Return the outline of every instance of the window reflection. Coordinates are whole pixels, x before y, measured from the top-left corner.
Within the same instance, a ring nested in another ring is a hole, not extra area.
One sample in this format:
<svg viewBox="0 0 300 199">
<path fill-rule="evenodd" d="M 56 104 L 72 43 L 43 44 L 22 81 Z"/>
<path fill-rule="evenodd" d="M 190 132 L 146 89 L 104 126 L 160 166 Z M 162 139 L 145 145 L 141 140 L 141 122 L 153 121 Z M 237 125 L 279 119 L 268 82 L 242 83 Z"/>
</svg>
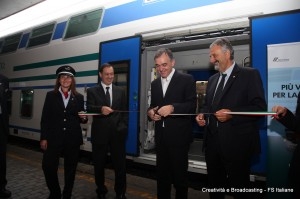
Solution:
<svg viewBox="0 0 300 199">
<path fill-rule="evenodd" d="M 21 91 L 21 96 L 20 103 L 21 101 L 20 111 L 21 117 L 30 118 L 32 117 L 33 103 L 33 96 L 34 92 L 33 89 L 26 89 Z"/>
</svg>

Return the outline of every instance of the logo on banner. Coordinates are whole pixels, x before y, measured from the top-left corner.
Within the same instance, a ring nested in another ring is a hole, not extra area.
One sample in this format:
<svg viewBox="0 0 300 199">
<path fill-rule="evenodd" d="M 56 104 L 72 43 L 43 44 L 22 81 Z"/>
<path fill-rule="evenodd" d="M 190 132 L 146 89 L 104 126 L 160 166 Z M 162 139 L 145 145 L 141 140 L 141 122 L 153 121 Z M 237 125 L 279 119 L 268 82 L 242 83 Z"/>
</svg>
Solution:
<svg viewBox="0 0 300 199">
<path fill-rule="evenodd" d="M 273 62 L 287 62 L 290 60 L 288 58 L 284 58 L 274 57 L 273 60 Z"/>
</svg>

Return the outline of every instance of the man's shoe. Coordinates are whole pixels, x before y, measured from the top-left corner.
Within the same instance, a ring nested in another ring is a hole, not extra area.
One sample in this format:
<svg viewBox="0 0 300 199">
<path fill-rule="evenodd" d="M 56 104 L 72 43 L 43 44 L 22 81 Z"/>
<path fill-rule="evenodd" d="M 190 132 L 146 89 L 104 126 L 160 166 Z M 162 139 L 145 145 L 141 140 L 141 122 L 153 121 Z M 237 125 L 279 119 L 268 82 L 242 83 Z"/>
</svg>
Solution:
<svg viewBox="0 0 300 199">
<path fill-rule="evenodd" d="M 99 199 L 105 199 L 106 198 L 106 194 L 108 193 L 107 187 L 105 185 L 101 186 L 101 187 L 96 189 L 97 197 Z"/>
<path fill-rule="evenodd" d="M 98 199 L 105 199 L 107 197 L 105 195 L 107 194 L 98 194 Z"/>
<path fill-rule="evenodd" d="M 48 198 L 49 199 L 60 199 L 62 197 L 60 192 L 55 192 L 57 193 L 51 192 L 50 193 L 50 194 Z"/>
<path fill-rule="evenodd" d="M 125 194 L 120 194 L 122 195 L 116 195 L 116 199 L 126 199 L 126 198 Z"/>
<path fill-rule="evenodd" d="M 0 192 L 0 198 L 10 198 L 11 196 L 11 191 L 8 190 L 4 188 L 5 189 L 1 189 Z"/>
</svg>

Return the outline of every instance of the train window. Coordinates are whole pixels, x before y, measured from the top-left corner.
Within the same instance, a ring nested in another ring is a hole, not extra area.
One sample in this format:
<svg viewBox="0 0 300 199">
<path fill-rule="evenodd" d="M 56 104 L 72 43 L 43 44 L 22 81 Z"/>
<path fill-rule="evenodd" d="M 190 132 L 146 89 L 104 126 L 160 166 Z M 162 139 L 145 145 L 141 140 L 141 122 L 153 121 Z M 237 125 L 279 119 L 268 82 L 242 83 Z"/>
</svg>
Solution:
<svg viewBox="0 0 300 199">
<path fill-rule="evenodd" d="M 24 89 L 26 90 L 21 90 L 21 94 L 20 103 L 21 104 L 20 109 L 20 113 L 21 117 L 27 118 L 31 118 L 32 117 L 33 105 L 33 98 L 34 90 L 32 89 Z"/>
<path fill-rule="evenodd" d="M 1 53 L 2 54 L 10 52 L 13 52 L 17 50 L 22 34 L 23 33 L 20 33 L 16 34 L 6 37 L 4 40 L 2 48 Z"/>
<path fill-rule="evenodd" d="M 8 90 L 7 95 L 7 100 L 8 114 L 11 115 L 12 109 L 12 91 L 10 90 Z"/>
<path fill-rule="evenodd" d="M 128 85 L 130 81 L 129 80 L 129 69 L 130 65 L 129 61 L 123 60 L 125 61 L 110 62 L 114 67 L 114 81 L 113 81 L 115 85 L 122 87 L 126 92 L 126 98 L 127 98 L 129 90 L 129 86 Z"/>
<path fill-rule="evenodd" d="M 53 31 L 55 24 L 56 23 L 52 23 L 44 26 L 33 29 L 32 33 L 31 31 L 31 36 L 29 40 L 28 47 L 31 47 L 40 45 L 49 43 L 52 37 Z"/>
<path fill-rule="evenodd" d="M 66 32 L 64 39 L 75 37 L 86 34 L 90 33 L 95 32 L 97 31 L 102 17 L 103 9 L 99 9 L 97 10 L 72 17 L 68 22 L 68 26 Z"/>
<path fill-rule="evenodd" d="M 128 90 L 127 85 L 129 81 L 128 82 L 128 78 L 129 62 L 127 61 L 121 61 L 119 62 L 111 62 L 111 63 L 114 67 L 114 84 L 118 86 L 123 87 L 127 92 Z"/>
</svg>

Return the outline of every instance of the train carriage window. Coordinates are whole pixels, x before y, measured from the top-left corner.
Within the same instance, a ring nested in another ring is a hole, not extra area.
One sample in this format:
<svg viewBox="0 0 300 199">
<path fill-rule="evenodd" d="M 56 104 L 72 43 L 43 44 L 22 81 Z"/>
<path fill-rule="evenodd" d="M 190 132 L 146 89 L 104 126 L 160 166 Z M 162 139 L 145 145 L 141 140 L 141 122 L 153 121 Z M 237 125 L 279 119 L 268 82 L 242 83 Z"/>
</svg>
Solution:
<svg viewBox="0 0 300 199">
<path fill-rule="evenodd" d="M 129 79 L 128 80 L 129 62 L 127 61 L 119 61 L 117 62 L 110 62 L 114 67 L 114 84 L 118 86 L 123 87 L 124 91 L 125 90 L 127 94 L 128 93 L 128 89 Z"/>
<path fill-rule="evenodd" d="M 20 113 L 21 117 L 26 118 L 30 118 L 32 117 L 33 107 L 33 100 L 34 90 L 32 89 L 24 89 L 26 90 L 21 90 L 20 104 Z"/>
<path fill-rule="evenodd" d="M 1 53 L 2 54 L 10 52 L 13 52 L 17 50 L 19 43 L 21 39 L 22 33 L 17 33 L 19 34 L 16 34 L 6 37 L 4 40 L 2 48 Z"/>
<path fill-rule="evenodd" d="M 49 43 L 52 37 L 53 32 L 55 24 L 56 23 L 52 23 L 47 25 L 33 29 L 32 33 L 31 31 L 31 36 L 29 40 L 28 47 L 31 47 L 40 45 Z"/>
<path fill-rule="evenodd" d="M 98 30 L 100 23 L 102 17 L 103 9 L 99 9 L 94 11 L 86 13 L 76 16 L 72 17 L 68 22 L 68 26 L 66 32 L 64 39 L 75 37 L 86 34 L 95 32 Z"/>
<path fill-rule="evenodd" d="M 7 95 L 7 100 L 8 114 L 11 115 L 12 111 L 12 90 L 8 90 Z"/>
</svg>

